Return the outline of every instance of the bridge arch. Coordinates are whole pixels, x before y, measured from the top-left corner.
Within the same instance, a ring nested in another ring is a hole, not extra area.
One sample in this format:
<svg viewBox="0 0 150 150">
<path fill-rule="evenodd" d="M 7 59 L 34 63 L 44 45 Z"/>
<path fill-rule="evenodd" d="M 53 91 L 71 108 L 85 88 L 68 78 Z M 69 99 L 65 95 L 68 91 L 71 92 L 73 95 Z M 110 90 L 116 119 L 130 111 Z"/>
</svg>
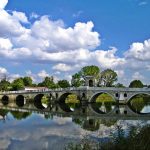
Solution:
<svg viewBox="0 0 150 150">
<path fill-rule="evenodd" d="M 34 104 L 36 108 L 40 109 L 44 109 L 48 107 L 46 104 L 42 104 L 42 99 L 44 96 L 48 96 L 45 94 L 37 94 L 34 98 Z M 49 98 L 48 99 L 49 101 Z"/>
<path fill-rule="evenodd" d="M 127 103 L 129 103 L 133 97 L 135 97 L 137 95 L 143 95 L 141 94 L 145 95 L 149 95 L 150 97 L 150 93 L 146 92 L 137 92 L 139 93 L 130 94 L 130 95 L 127 100 Z"/>
<path fill-rule="evenodd" d="M 67 97 L 72 94 L 77 96 L 77 98 L 79 101 L 79 106 L 80 104 L 80 97 L 75 93 L 71 92 L 68 92 L 61 94 L 58 100 L 59 106 L 63 111 L 67 112 L 71 112 L 75 111 L 71 109 L 65 102 Z"/>
<path fill-rule="evenodd" d="M 16 100 L 16 105 L 20 107 L 23 107 L 25 105 L 26 101 L 24 96 L 23 95 L 19 95 L 17 96 L 15 102 Z"/>
<path fill-rule="evenodd" d="M 127 102 L 128 106 L 134 113 L 139 114 L 150 114 L 150 110 L 149 112 L 150 106 L 150 93 L 144 92 L 138 92 L 140 93 L 136 93 L 132 95 L 131 95 Z"/>
<path fill-rule="evenodd" d="M 95 100 L 99 95 L 103 94 L 107 94 L 112 97 L 112 99 L 116 101 L 116 100 L 113 94 L 108 93 L 110 92 L 105 92 L 101 91 L 103 92 L 98 92 L 93 94 L 90 99 L 89 102 L 94 102 L 94 98 Z"/>
<path fill-rule="evenodd" d="M 114 103 L 116 103 L 116 101 L 114 97 L 115 96 L 111 94 L 106 92 L 98 92 L 94 94 L 93 95 L 90 100 L 89 103 L 90 101 L 90 105 L 89 105 L 91 110 L 98 114 L 108 114 L 114 111 L 114 110 L 116 106 Z M 104 102 L 98 102 L 100 103 L 96 102 L 96 99 L 102 94 L 106 94 L 110 96 L 112 98 L 113 102 L 106 102 L 108 101 Z"/>
<path fill-rule="evenodd" d="M 9 103 L 9 96 L 5 95 L 2 97 L 2 102 L 5 106 L 6 105 Z"/>
</svg>

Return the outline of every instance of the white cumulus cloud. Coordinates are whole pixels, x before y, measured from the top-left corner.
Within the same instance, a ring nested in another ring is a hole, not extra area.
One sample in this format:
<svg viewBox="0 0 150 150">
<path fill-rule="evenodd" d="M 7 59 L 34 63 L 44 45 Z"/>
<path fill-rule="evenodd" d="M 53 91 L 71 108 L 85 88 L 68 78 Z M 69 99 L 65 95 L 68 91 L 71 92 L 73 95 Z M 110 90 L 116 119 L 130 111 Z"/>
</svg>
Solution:
<svg viewBox="0 0 150 150">
<path fill-rule="evenodd" d="M 4 9 L 8 2 L 8 0 L 0 0 L 0 9 Z"/>
</svg>

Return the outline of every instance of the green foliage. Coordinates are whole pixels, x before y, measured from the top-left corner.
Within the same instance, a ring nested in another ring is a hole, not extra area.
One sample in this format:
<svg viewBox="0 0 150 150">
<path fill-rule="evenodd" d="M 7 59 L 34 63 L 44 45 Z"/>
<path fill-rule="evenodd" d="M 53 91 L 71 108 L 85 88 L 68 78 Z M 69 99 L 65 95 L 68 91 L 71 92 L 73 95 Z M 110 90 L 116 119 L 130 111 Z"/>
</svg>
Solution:
<svg viewBox="0 0 150 150">
<path fill-rule="evenodd" d="M 61 81 L 57 81 L 59 82 L 57 83 L 59 87 L 64 88 L 70 87 L 69 81 L 65 80 L 59 80 Z"/>
<path fill-rule="evenodd" d="M 45 77 L 44 81 L 38 84 L 38 86 L 42 86 L 52 89 L 57 88 L 57 86 L 54 82 L 53 80 L 53 76 L 51 77 Z"/>
<path fill-rule="evenodd" d="M 110 69 L 108 69 L 104 70 L 102 73 L 101 71 L 100 84 L 101 82 L 104 86 L 108 87 L 110 87 L 114 84 L 113 83 L 117 81 L 117 73 L 114 71 Z"/>
<path fill-rule="evenodd" d="M 96 102 L 114 102 L 113 98 L 109 95 L 105 93 L 100 94 L 96 99 Z"/>
<path fill-rule="evenodd" d="M 71 85 L 74 87 L 78 87 L 83 85 L 84 84 L 84 80 L 82 78 L 80 73 L 74 73 L 76 74 L 72 75 Z"/>
<path fill-rule="evenodd" d="M 32 86 L 32 81 L 31 77 L 25 77 L 23 78 L 21 77 L 16 79 L 11 83 L 12 89 L 13 90 L 20 90 L 24 89 L 25 86 Z"/>
<path fill-rule="evenodd" d="M 99 145 L 96 141 L 88 139 L 90 138 L 86 136 L 81 140 L 81 141 L 77 143 L 73 142 L 68 143 L 68 145 L 66 145 L 65 150 L 98 150 L 99 149 Z"/>
<path fill-rule="evenodd" d="M 44 104 L 48 105 L 49 104 L 49 100 L 47 96 L 43 96 L 41 100 L 41 103 Z"/>
<path fill-rule="evenodd" d="M 32 78 L 30 77 L 25 77 L 23 78 L 24 86 L 32 86 Z"/>
<path fill-rule="evenodd" d="M 81 69 L 80 73 L 82 77 L 89 76 L 94 76 L 95 78 L 99 78 L 100 72 L 100 70 L 98 66 L 91 65 L 93 66 L 86 66 Z"/>
<path fill-rule="evenodd" d="M 118 82 L 115 86 L 115 87 L 120 88 L 124 88 L 125 86 L 123 84 L 119 83 Z"/>
<path fill-rule="evenodd" d="M 65 102 L 66 103 L 79 103 L 79 101 L 77 97 L 78 96 L 74 94 L 70 94 L 66 97 Z"/>
<path fill-rule="evenodd" d="M 80 141 L 76 143 L 74 141 L 74 143 L 72 142 L 67 145 L 66 146 L 65 150 L 85 150 L 86 148 L 89 150 L 149 150 L 150 148 L 150 142 L 149 137 L 150 125 L 147 125 L 143 127 L 135 127 L 133 126 L 129 127 L 129 131 L 128 134 L 125 134 L 125 132 L 121 126 L 117 126 L 115 131 L 117 132 L 113 133 L 112 132 L 112 137 L 110 140 L 102 141 L 103 142 L 94 141 L 86 137 L 85 137 Z"/>
<path fill-rule="evenodd" d="M 100 70 L 98 66 L 97 66 L 91 65 L 93 66 L 86 66 L 82 68 L 79 72 L 74 74 L 73 76 L 72 74 L 72 79 L 71 84 L 72 86 L 77 87 L 84 85 L 85 82 L 84 79 L 86 76 L 93 76 L 97 79 L 98 79 L 100 74 Z"/>
<path fill-rule="evenodd" d="M 12 90 L 17 90 L 15 91 L 20 90 L 21 90 L 25 87 L 24 86 L 23 78 L 19 78 L 15 79 L 12 83 Z"/>
<path fill-rule="evenodd" d="M 144 85 L 143 84 L 140 80 L 134 80 L 130 83 L 129 87 L 132 88 L 143 88 Z"/>
<path fill-rule="evenodd" d="M 138 95 L 134 96 L 132 99 L 131 97 L 130 103 L 133 109 L 137 112 L 141 112 L 144 107 L 146 104 L 144 100 L 145 96 L 146 95 Z"/>
<path fill-rule="evenodd" d="M 10 82 L 9 82 L 4 79 L 0 81 L 0 91 L 8 91 L 10 88 Z"/>
<path fill-rule="evenodd" d="M 31 115 L 33 113 L 29 112 L 23 112 L 15 111 L 11 111 L 11 113 L 15 119 L 20 120 L 25 119 Z"/>
</svg>

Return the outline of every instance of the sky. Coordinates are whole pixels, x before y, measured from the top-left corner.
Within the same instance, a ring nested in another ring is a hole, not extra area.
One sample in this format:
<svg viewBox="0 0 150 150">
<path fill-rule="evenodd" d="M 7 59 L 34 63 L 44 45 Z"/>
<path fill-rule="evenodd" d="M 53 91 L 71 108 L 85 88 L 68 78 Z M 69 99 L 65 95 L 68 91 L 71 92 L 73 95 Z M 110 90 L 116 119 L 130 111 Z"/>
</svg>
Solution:
<svg viewBox="0 0 150 150">
<path fill-rule="evenodd" d="M 71 80 L 71 75 L 79 71 L 83 66 L 90 65 L 98 65 L 101 71 L 102 71 L 108 68 L 115 70 L 118 75 L 118 81 L 128 86 L 131 80 L 140 79 L 145 84 L 150 84 L 150 21 L 149 17 L 150 13 L 150 0 L 88 0 L 84 1 L 66 0 L 18 0 L 0 0 L 0 78 L 3 78 L 5 74 L 10 81 L 21 76 L 31 76 L 36 83 L 42 81 L 45 76 L 54 76 L 55 81 L 62 79 Z"/>
</svg>

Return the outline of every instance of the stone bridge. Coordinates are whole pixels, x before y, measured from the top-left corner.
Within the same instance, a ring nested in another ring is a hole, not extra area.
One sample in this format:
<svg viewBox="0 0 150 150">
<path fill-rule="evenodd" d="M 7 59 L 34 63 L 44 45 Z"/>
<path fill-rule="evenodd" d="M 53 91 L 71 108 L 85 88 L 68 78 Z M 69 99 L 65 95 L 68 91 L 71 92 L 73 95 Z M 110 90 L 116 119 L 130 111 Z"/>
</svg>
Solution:
<svg viewBox="0 0 150 150">
<path fill-rule="evenodd" d="M 81 103 L 83 102 L 87 103 L 94 102 L 95 100 L 100 94 L 105 93 L 109 94 L 116 102 L 125 104 L 129 102 L 132 97 L 139 94 L 145 94 L 150 95 L 150 88 L 125 88 L 103 87 L 94 87 L 84 86 L 82 87 L 75 88 L 73 87 L 61 89 L 63 88 L 61 88 L 53 90 L 49 89 L 50 90 L 37 90 L 27 91 L 21 90 L 23 91 L 17 91 L 1 92 L 0 95 L 0 99 L 4 101 L 18 101 L 22 99 L 24 100 L 25 99 L 31 101 L 37 101 L 35 102 L 41 101 L 42 98 L 45 94 L 49 99 L 50 101 L 55 102 L 63 102 L 69 94 L 76 94 Z"/>
</svg>

